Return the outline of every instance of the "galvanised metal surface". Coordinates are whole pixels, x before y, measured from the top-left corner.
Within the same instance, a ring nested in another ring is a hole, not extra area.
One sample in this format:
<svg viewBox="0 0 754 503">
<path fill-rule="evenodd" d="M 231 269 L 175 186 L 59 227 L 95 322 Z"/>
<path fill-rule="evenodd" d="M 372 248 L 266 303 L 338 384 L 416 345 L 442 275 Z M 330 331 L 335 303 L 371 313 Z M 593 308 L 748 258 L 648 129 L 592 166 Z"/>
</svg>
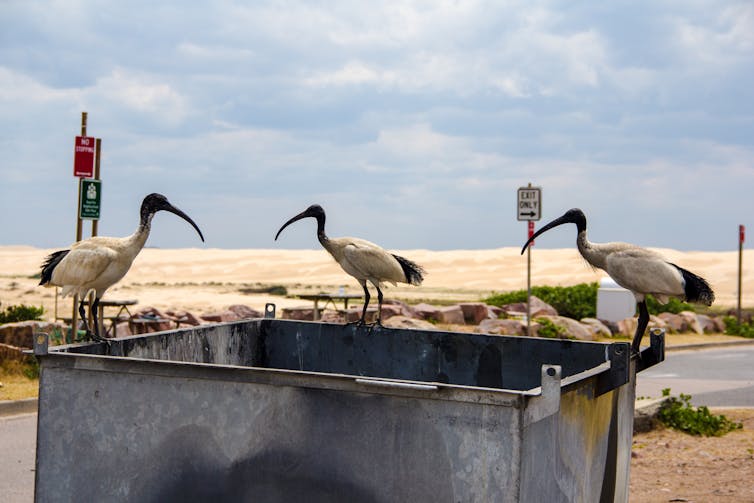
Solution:
<svg viewBox="0 0 754 503">
<path fill-rule="evenodd" d="M 604 344 L 458 333 L 373 328 L 265 319 L 116 339 L 110 344 L 86 344 L 47 349 L 42 337 L 36 349 L 41 365 L 36 483 L 36 501 L 260 501 L 364 502 L 425 501 L 627 501 L 636 366 L 629 358 L 629 343 Z M 661 337 L 653 336 L 653 351 L 662 347 Z M 653 352 L 641 363 L 651 366 Z"/>
</svg>

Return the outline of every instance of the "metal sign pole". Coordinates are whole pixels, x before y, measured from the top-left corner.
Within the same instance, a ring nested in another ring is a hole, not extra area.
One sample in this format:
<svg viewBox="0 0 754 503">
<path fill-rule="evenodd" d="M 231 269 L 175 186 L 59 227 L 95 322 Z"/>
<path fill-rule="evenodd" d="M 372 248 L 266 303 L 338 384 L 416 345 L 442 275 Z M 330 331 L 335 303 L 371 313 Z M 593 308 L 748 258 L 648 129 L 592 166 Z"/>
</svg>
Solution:
<svg viewBox="0 0 754 503">
<path fill-rule="evenodd" d="M 528 221 L 528 239 L 534 235 L 534 230 L 535 222 L 541 218 L 541 187 L 534 187 L 529 182 L 527 187 L 521 187 L 518 189 L 517 214 L 517 221 Z M 527 311 L 526 315 L 527 321 L 527 336 L 531 336 L 531 247 L 535 245 L 532 241 L 527 251 Z"/>
<path fill-rule="evenodd" d="M 742 319 L 742 264 L 743 246 L 745 238 L 745 229 L 744 225 L 739 225 L 739 243 L 738 266 L 738 278 L 737 311 L 737 321 L 740 326 Z"/>
</svg>

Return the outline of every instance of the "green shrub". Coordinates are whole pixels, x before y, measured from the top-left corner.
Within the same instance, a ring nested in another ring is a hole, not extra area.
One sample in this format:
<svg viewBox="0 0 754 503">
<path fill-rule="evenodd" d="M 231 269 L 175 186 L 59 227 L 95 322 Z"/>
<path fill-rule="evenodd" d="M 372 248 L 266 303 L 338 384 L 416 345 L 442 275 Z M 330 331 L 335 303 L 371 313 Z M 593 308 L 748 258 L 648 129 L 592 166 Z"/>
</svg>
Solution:
<svg viewBox="0 0 754 503">
<path fill-rule="evenodd" d="M 568 287 L 553 286 L 538 286 L 532 287 L 532 294 L 556 309 L 559 315 L 577 319 L 588 317 L 596 317 L 596 300 L 599 287 L 598 282 L 584 283 Z M 653 296 L 647 296 L 646 300 L 649 313 L 654 315 L 664 312 L 678 313 L 682 311 L 694 311 L 693 306 L 673 298 L 666 304 L 660 304 Z M 486 304 L 500 306 L 516 303 L 526 302 L 527 298 L 526 289 L 503 293 L 497 293 L 483 300 Z"/>
<path fill-rule="evenodd" d="M 535 321 L 541 325 L 537 331 L 537 337 L 548 338 L 565 338 L 565 330 L 561 327 L 557 325 L 549 319 L 545 318 L 537 318 L 533 321 Z"/>
<path fill-rule="evenodd" d="M 576 319 L 596 316 L 596 301 L 598 284 L 594 282 L 588 284 L 584 283 L 569 287 L 551 286 L 538 286 L 532 287 L 532 294 L 553 307 L 560 315 Z M 500 306 L 515 303 L 526 302 L 526 289 L 507 293 L 496 294 L 484 300 L 486 304 Z"/>
<path fill-rule="evenodd" d="M 38 308 L 33 306 L 19 305 L 10 305 L 0 312 L 0 324 L 31 320 L 35 320 L 39 321 L 44 311 L 41 306 Z"/>
<path fill-rule="evenodd" d="M 690 404 L 691 395 L 680 394 L 679 398 L 671 397 L 661 408 L 658 415 L 659 420 L 668 427 L 694 435 L 701 436 L 721 436 L 731 431 L 742 428 L 742 424 L 730 420 L 723 415 L 717 415 L 711 414 L 706 406 L 695 408 Z M 662 392 L 664 396 L 670 396 L 670 389 L 666 388 Z"/>
<path fill-rule="evenodd" d="M 725 334 L 732 335 L 736 335 L 749 338 L 754 338 L 754 324 L 745 322 L 739 323 L 736 317 L 731 316 L 727 316 L 722 319 L 725 325 Z"/>
</svg>

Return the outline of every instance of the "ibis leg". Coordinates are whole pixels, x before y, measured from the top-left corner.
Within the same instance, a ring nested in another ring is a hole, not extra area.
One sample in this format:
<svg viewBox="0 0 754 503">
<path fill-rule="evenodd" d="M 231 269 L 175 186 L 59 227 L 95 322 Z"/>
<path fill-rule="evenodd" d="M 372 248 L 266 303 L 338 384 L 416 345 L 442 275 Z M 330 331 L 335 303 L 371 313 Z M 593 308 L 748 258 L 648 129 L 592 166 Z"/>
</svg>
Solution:
<svg viewBox="0 0 754 503">
<path fill-rule="evenodd" d="M 87 335 L 88 338 L 92 332 L 88 323 L 88 318 L 86 315 L 84 307 L 86 296 L 83 296 L 79 303 L 78 311 L 79 313 L 80 319 L 84 324 Z M 76 338 L 77 327 L 72 327 L 72 341 L 75 342 Z"/>
<path fill-rule="evenodd" d="M 98 310 L 100 299 L 96 296 L 93 302 L 90 307 L 91 312 L 93 317 L 94 327 L 94 336 L 95 334 L 94 340 L 99 341 L 103 340 L 100 334 L 100 330 L 98 316 Z"/>
<path fill-rule="evenodd" d="M 362 285 L 365 295 L 364 305 L 363 306 L 361 318 L 361 323 L 366 323 L 365 317 L 370 298 L 370 295 L 368 289 L 365 281 Z"/>
<path fill-rule="evenodd" d="M 376 287 L 378 294 L 378 309 L 376 317 L 376 324 L 380 326 L 382 325 L 381 322 L 381 309 L 383 301 L 383 294 L 381 290 L 377 284 Z"/>
<path fill-rule="evenodd" d="M 632 344 L 632 348 L 635 353 L 639 353 L 640 349 L 641 342 L 644 332 L 648 325 L 649 319 L 649 315 L 646 304 L 645 300 L 638 303 L 639 309 L 639 316 L 638 321 L 637 328 Z"/>
</svg>

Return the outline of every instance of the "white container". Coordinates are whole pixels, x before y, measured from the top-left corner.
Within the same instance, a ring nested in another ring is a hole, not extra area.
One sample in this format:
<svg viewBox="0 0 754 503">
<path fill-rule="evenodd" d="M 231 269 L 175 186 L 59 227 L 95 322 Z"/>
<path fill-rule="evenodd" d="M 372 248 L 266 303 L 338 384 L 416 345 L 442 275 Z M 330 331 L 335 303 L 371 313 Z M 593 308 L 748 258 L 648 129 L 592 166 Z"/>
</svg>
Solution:
<svg viewBox="0 0 754 503">
<path fill-rule="evenodd" d="M 601 279 L 597 295 L 597 303 L 596 310 L 598 319 L 616 322 L 636 315 L 636 300 L 632 292 L 620 286 L 611 278 L 606 277 Z"/>
</svg>

